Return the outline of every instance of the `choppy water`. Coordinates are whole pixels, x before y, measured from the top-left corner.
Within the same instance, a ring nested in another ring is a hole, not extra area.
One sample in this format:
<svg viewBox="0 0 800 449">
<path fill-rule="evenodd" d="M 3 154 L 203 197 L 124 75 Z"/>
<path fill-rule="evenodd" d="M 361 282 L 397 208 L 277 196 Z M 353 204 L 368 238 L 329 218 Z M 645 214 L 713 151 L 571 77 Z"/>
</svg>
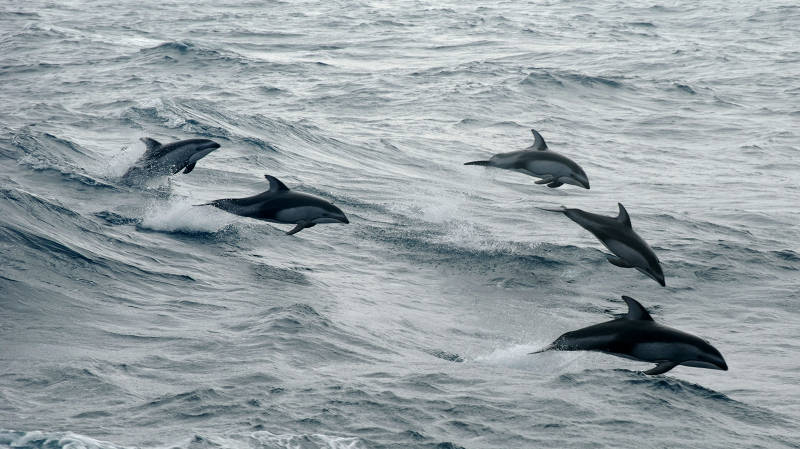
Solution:
<svg viewBox="0 0 800 449">
<path fill-rule="evenodd" d="M 244 448 L 800 447 L 800 157 L 800 8 L 796 2 L 380 2 L 102 2 L 3 2 L 0 6 L 0 429 L 0 447 Z M 589 352 L 525 355 L 566 331 L 608 319 L 623 310 L 622 293 L 640 299 L 660 322 L 706 337 L 727 357 L 729 372 L 680 367 L 662 377 L 646 377 L 638 371 L 651 366 Z M 266 189 L 263 173 L 275 174 L 291 187 L 331 199 L 350 216 L 351 225 L 321 225 L 287 238 L 288 226 L 272 225 L 190 205 L 221 197 L 246 196 Z M 619 200 L 629 208 L 635 228 L 652 244 L 664 264 L 668 287 L 606 263 L 599 241 L 567 219 L 536 208 L 563 204 L 612 216 Z M 461 166 L 462 162 L 530 145 L 530 126 L 541 130 L 552 149 L 574 158 L 587 170 L 593 189 L 548 189 L 519 174 Z M 123 187 L 116 178 L 143 152 L 143 135 L 167 141 L 205 136 L 223 144 L 189 175 L 160 180 L 144 188 Z"/>
</svg>

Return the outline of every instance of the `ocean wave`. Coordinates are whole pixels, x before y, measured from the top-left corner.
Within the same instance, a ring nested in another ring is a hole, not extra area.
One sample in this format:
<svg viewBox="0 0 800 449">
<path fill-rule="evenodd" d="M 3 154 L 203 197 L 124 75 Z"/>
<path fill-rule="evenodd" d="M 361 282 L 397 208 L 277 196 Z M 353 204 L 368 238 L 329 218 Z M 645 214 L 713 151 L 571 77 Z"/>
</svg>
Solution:
<svg viewBox="0 0 800 449">
<path fill-rule="evenodd" d="M 573 246 L 562 246 L 546 243 L 532 244 L 514 243 L 499 241 L 488 235 L 468 229 L 466 233 L 459 233 L 461 237 L 447 242 L 448 229 L 415 229 L 408 226 L 382 227 L 368 226 L 366 232 L 370 237 L 391 247 L 401 255 L 427 265 L 439 265 L 443 264 L 464 269 L 492 272 L 501 271 L 522 271 L 530 273 L 543 269 L 556 270 L 595 258 L 589 255 L 590 251 Z M 460 228 L 459 224 L 454 224 L 457 233 Z"/>
<path fill-rule="evenodd" d="M 582 73 L 548 69 L 544 68 L 533 68 L 534 71 L 528 74 L 520 83 L 524 85 L 529 85 L 537 87 L 542 86 L 553 85 L 562 88 L 581 86 L 590 87 L 605 87 L 618 89 L 626 87 L 621 77 L 611 77 L 595 76 Z"/>
<path fill-rule="evenodd" d="M 96 153 L 83 147 L 68 139 L 62 138 L 46 132 L 39 132 L 26 128 L 22 130 L 12 133 L 10 140 L 12 151 L 6 151 L 5 156 L 16 160 L 18 164 L 25 166 L 36 171 L 55 171 L 62 175 L 64 179 L 76 181 L 89 186 L 114 189 L 115 186 L 89 173 L 93 169 L 99 171 L 101 157 Z"/>
<path fill-rule="evenodd" d="M 526 9 L 512 2 L 454 3 L 446 8 L 414 8 L 389 2 L 319 3 L 240 1 L 224 4 L 141 1 L 136 9 L 122 3 L 51 2 L 41 7 L 20 3 L 0 16 L 0 92 L 0 228 L 0 422 L 17 430 L 0 432 L 0 446 L 41 449 L 287 448 L 634 447 L 645 442 L 662 447 L 797 447 L 793 390 L 800 252 L 797 227 L 796 94 L 792 24 L 800 8 L 759 4 L 630 5 L 547 1 Z M 678 367 L 666 376 L 648 377 L 637 371 L 652 366 L 602 354 L 557 352 L 529 355 L 566 330 L 616 316 L 625 309 L 620 294 L 640 295 L 654 315 L 665 314 L 723 345 L 732 368 L 727 372 Z M 640 211 L 633 223 L 663 261 L 668 287 L 608 263 L 599 242 L 571 221 L 538 214 L 533 208 L 556 202 L 595 211 L 621 200 Z M 193 205 L 217 198 L 247 196 L 267 189 L 263 173 L 277 175 L 292 189 L 331 199 L 352 218 L 350 226 L 324 225 L 287 238 L 288 225 L 271 224 Z M 553 150 L 573 153 L 597 184 L 591 191 L 537 186 L 520 175 L 462 168 L 466 158 L 524 148 L 531 143 L 529 128 L 543 128 Z M 117 178 L 144 152 L 141 136 L 163 142 L 206 136 L 223 145 L 192 172 L 129 186 Z"/>
<path fill-rule="evenodd" d="M 266 449 L 318 449 L 322 448 L 329 449 L 365 449 L 368 447 L 358 437 L 348 437 L 334 436 L 322 434 L 277 434 L 266 431 L 260 431 L 250 435 L 254 445 L 258 448 L 262 447 Z"/>
<path fill-rule="evenodd" d="M 193 63 L 200 63 L 217 65 L 224 64 L 234 64 L 247 65 L 250 61 L 244 56 L 230 50 L 219 50 L 198 46 L 189 41 L 168 41 L 153 47 L 146 48 L 139 50 L 139 57 L 151 62 L 162 64 L 166 61 L 187 61 Z"/>
<path fill-rule="evenodd" d="M 292 433 L 274 433 L 267 431 L 257 431 L 245 436 L 203 436 L 197 435 L 181 442 L 174 443 L 168 447 L 184 449 L 195 449 L 201 447 L 224 447 L 236 449 L 251 449 L 255 448 L 272 449 L 364 449 L 368 448 L 362 440 L 356 437 L 338 436 L 319 433 L 310 434 Z M 135 446 L 123 446 L 71 432 L 22 431 L 6 430 L 0 429 L 0 445 L 20 449 L 133 449 Z M 143 446 L 152 448 L 156 446 Z"/>
<path fill-rule="evenodd" d="M 105 441 L 98 440 L 85 436 L 70 432 L 59 433 L 55 432 L 32 431 L 28 432 L 21 431 L 5 430 L 0 429 L 0 445 L 6 445 L 18 449 L 124 449 L 124 447 Z"/>
<path fill-rule="evenodd" d="M 243 349 L 256 353 L 280 353 L 283 348 L 292 348 L 291 359 L 285 361 L 297 366 L 306 366 L 313 363 L 322 363 L 326 361 L 347 361 L 361 363 L 372 363 L 376 361 L 375 354 L 385 354 L 391 352 L 366 339 L 351 333 L 319 312 L 311 304 L 296 303 L 282 306 L 276 306 L 254 314 L 250 320 L 225 326 L 230 330 L 238 333 Z"/>
<path fill-rule="evenodd" d="M 236 220 L 235 216 L 217 210 L 209 206 L 197 206 L 188 198 L 178 198 L 163 202 L 155 202 L 146 207 L 143 216 L 137 225 L 137 229 L 165 232 L 180 233 L 189 235 L 196 234 L 200 235 L 207 234 L 213 234 L 224 230 Z"/>
</svg>

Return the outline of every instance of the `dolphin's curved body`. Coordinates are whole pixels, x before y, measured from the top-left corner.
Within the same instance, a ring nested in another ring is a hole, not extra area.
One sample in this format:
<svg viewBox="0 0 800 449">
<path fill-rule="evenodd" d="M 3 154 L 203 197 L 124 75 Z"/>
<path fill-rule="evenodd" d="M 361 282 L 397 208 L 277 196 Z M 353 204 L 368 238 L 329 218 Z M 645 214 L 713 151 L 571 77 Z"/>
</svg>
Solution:
<svg viewBox="0 0 800 449">
<path fill-rule="evenodd" d="M 727 364 L 719 351 L 706 341 L 696 336 L 656 323 L 644 307 L 636 300 L 627 296 L 621 296 L 628 306 L 628 313 L 624 317 L 565 333 L 548 346 L 531 354 L 553 350 L 570 351 L 596 351 L 644 362 L 656 363 L 655 367 L 643 373 L 650 375 L 662 374 L 679 365 L 710 369 L 727 370 Z"/>
<path fill-rule="evenodd" d="M 634 268 L 655 280 L 661 285 L 665 287 L 665 278 L 658 258 L 648 244 L 633 230 L 630 218 L 622 203 L 618 203 L 619 213 L 617 217 L 610 217 L 587 212 L 582 210 L 565 208 L 559 209 L 551 209 L 541 208 L 544 210 L 563 213 L 572 220 L 596 236 L 607 249 L 612 252 L 615 256 L 607 256 L 607 260 L 614 265 L 624 268 Z"/>
<path fill-rule="evenodd" d="M 220 144 L 208 139 L 188 139 L 163 145 L 152 138 L 145 137 L 140 139 L 145 144 L 147 149 L 140 159 L 124 174 L 122 178 L 130 178 L 138 176 L 145 176 L 149 177 L 173 174 L 183 170 L 183 173 L 189 173 L 194 169 L 196 164 L 199 160 L 220 147 Z"/>
<path fill-rule="evenodd" d="M 493 155 L 489 160 L 468 162 L 463 165 L 478 165 L 511 170 L 535 177 L 540 178 L 535 184 L 546 184 L 551 188 L 556 188 L 566 184 L 570 184 L 589 189 L 590 185 L 587 175 L 579 165 L 567 157 L 549 150 L 544 138 L 536 130 L 531 129 L 535 139 L 534 144 L 528 149 L 512 152 Z"/>
<path fill-rule="evenodd" d="M 312 195 L 292 191 L 279 180 L 272 175 L 264 175 L 270 184 L 269 190 L 254 196 L 243 198 L 215 200 L 209 203 L 199 205 L 211 205 L 234 214 L 271 222 L 289 224 L 296 224 L 296 226 L 286 234 L 291 235 L 321 223 L 349 223 L 348 219 L 340 209 L 328 201 Z"/>
</svg>

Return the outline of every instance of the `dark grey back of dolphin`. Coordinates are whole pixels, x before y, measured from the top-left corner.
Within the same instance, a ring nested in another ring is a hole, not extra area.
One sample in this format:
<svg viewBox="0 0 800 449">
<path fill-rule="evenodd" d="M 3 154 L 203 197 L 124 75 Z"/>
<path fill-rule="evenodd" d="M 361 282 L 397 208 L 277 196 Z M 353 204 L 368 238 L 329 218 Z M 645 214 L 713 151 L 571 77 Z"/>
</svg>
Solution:
<svg viewBox="0 0 800 449">
<path fill-rule="evenodd" d="M 298 225 L 286 234 L 292 235 L 303 229 L 309 228 L 322 223 L 350 223 L 342 211 L 327 200 L 308 194 L 292 191 L 283 183 L 275 177 L 270 175 L 264 175 L 270 184 L 270 188 L 266 191 L 256 195 L 243 198 L 219 199 L 201 205 L 211 205 L 234 214 L 261 220 L 279 223 L 290 223 Z"/>
<path fill-rule="evenodd" d="M 644 372 L 649 375 L 662 374 L 679 365 L 724 370 L 728 369 L 726 362 L 717 349 L 699 337 L 656 323 L 646 309 L 636 300 L 627 296 L 621 296 L 628 306 L 628 312 L 624 317 L 586 327 L 563 334 L 548 346 L 531 354 L 553 350 L 568 351 L 596 351 L 646 362 L 656 363 L 656 367 Z"/>
<path fill-rule="evenodd" d="M 561 212 L 597 237 L 614 255 L 606 257 L 608 261 L 614 265 L 624 268 L 635 268 L 655 280 L 661 285 L 665 287 L 665 279 L 660 262 L 652 248 L 633 230 L 629 214 L 622 204 L 618 202 L 619 212 L 617 217 L 604 216 L 577 209 L 564 208 L 560 209 L 554 209 L 540 208 L 548 211 Z"/>
</svg>

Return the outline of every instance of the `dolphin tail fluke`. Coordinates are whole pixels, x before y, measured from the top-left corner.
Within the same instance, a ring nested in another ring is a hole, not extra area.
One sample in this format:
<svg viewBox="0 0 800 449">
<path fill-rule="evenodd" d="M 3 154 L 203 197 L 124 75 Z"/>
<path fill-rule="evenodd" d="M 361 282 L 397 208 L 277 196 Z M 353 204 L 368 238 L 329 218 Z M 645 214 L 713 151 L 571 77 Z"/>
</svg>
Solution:
<svg viewBox="0 0 800 449">
<path fill-rule="evenodd" d="M 490 165 L 490 161 L 486 160 L 481 160 L 483 161 L 473 161 L 465 163 L 463 164 L 466 165 L 473 165 L 484 166 L 488 166 Z"/>
<path fill-rule="evenodd" d="M 197 207 L 198 206 L 214 206 L 216 205 L 214 201 L 211 202 L 199 204 L 194 204 L 193 206 Z"/>
<path fill-rule="evenodd" d="M 560 206 L 560 208 L 552 208 L 536 207 L 539 209 L 544 211 L 553 212 L 563 213 L 567 210 L 565 206 Z"/>
<path fill-rule="evenodd" d="M 555 345 L 551 344 L 539 350 L 532 352 L 529 353 L 529 355 L 532 354 L 537 354 L 545 352 L 556 349 Z"/>
</svg>

